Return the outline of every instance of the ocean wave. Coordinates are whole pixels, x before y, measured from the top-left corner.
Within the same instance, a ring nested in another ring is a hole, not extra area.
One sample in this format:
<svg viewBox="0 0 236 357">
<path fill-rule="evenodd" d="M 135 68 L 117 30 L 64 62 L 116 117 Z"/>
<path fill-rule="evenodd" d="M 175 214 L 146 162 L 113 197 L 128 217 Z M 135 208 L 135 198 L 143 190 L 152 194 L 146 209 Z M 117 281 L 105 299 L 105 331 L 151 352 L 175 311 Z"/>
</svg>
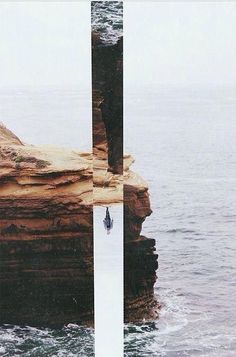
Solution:
<svg viewBox="0 0 236 357">
<path fill-rule="evenodd" d="M 31 357 L 35 356 L 60 357 L 75 357 L 79 356 L 84 357 L 90 357 L 94 356 L 94 330 L 90 328 L 82 327 L 75 324 L 70 324 L 60 329 L 39 328 L 28 326 L 20 326 L 4 325 L 0 327 L 0 356 L 8 357 L 17 356 Z"/>
<path fill-rule="evenodd" d="M 164 231 L 167 233 L 192 233 L 196 234 L 198 233 L 194 230 L 187 229 L 183 228 L 174 228 L 176 229 L 171 229 Z"/>
<path fill-rule="evenodd" d="M 122 36 L 123 28 L 123 1 L 92 1 L 91 6 L 91 22 L 93 31 L 99 32 L 100 36 L 104 43 L 109 44 L 113 44 L 117 42 L 118 38 Z"/>
</svg>

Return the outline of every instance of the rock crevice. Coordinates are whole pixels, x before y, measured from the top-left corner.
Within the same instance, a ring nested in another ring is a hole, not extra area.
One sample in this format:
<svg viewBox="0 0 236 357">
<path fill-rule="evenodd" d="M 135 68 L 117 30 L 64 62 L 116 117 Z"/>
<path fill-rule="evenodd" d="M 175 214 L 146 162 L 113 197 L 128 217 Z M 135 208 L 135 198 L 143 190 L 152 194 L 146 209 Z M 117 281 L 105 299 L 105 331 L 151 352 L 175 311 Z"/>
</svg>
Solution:
<svg viewBox="0 0 236 357">
<path fill-rule="evenodd" d="M 112 45 L 106 45 L 102 43 L 97 33 L 93 32 L 92 35 L 92 76 L 93 98 L 93 141 L 94 153 L 105 152 L 107 147 L 108 170 L 115 174 L 123 174 L 123 38 L 120 38 L 116 44 Z"/>
</svg>

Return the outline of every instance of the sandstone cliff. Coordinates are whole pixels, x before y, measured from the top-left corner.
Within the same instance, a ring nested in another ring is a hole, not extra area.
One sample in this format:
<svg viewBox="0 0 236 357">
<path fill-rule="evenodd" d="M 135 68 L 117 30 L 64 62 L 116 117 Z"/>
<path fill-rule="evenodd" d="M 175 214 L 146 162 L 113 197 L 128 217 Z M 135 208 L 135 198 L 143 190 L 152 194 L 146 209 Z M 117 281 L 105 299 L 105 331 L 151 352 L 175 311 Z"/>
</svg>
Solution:
<svg viewBox="0 0 236 357">
<path fill-rule="evenodd" d="M 136 322 L 158 318 L 158 304 L 154 295 L 154 285 L 156 281 L 156 271 L 158 267 L 157 258 L 158 257 L 155 253 L 155 240 L 141 235 L 142 225 L 147 216 L 151 214 L 150 202 L 147 185 L 140 177 L 129 170 L 125 175 L 124 192 L 124 316 L 126 322 Z"/>
<path fill-rule="evenodd" d="M 93 320 L 93 222 L 92 195 L 93 191 L 92 170 L 92 155 L 54 148 L 38 148 L 33 146 L 25 145 L 4 127 L 0 125 L 0 312 L 0 323 L 12 323 L 38 325 L 59 325 L 74 321 L 85 323 Z"/>
<path fill-rule="evenodd" d="M 151 213 L 147 185 L 141 178 L 130 170 L 133 159 L 128 154 L 124 158 L 124 175 L 117 175 L 107 172 L 107 161 L 88 153 L 81 153 L 65 149 L 48 147 L 37 147 L 24 144 L 12 133 L 1 124 L 0 129 L 0 312 L 0 323 L 6 323 L 40 325 L 60 325 L 70 322 L 93 323 L 93 295 L 94 291 L 93 270 L 93 205 L 101 205 L 122 203 L 124 197 L 125 209 L 125 313 L 126 321 L 142 320 L 143 317 L 153 317 L 155 302 L 153 295 L 153 287 L 157 265 L 154 250 L 154 241 L 140 236 L 142 222 Z"/>
</svg>

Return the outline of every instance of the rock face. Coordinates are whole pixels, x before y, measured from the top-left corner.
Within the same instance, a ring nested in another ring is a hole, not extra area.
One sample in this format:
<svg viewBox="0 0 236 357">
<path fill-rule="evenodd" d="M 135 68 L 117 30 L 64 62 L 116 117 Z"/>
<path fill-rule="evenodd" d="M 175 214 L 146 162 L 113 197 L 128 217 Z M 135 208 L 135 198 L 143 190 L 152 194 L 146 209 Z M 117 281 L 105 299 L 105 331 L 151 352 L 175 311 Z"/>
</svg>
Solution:
<svg viewBox="0 0 236 357">
<path fill-rule="evenodd" d="M 99 38 L 99 35 L 93 32 L 92 35 L 92 76 L 93 98 L 93 146 L 96 152 L 103 147 L 103 152 L 105 147 L 101 145 L 104 141 L 104 137 L 105 135 L 108 148 L 108 170 L 116 174 L 123 174 L 123 40 L 121 37 L 115 45 L 106 45 L 101 42 Z"/>
<path fill-rule="evenodd" d="M 128 177 L 125 181 L 124 188 L 124 296 L 124 312 L 125 322 L 138 322 L 138 321 L 154 319 L 158 317 L 158 304 L 155 298 L 153 287 L 156 281 L 156 269 L 158 268 L 157 257 L 155 253 L 155 240 L 147 238 L 141 235 L 142 223 L 152 212 L 150 207 L 150 203 L 147 184 L 142 179 L 132 172 L 128 172 Z"/>
<path fill-rule="evenodd" d="M 93 317 L 93 223 L 92 194 L 93 190 L 92 171 L 92 155 L 79 153 L 60 149 L 44 148 L 22 145 L 21 141 L 5 128 L 0 125 L 0 312 L 0 322 L 5 323 L 39 325 L 60 325 L 70 322 L 92 323 Z"/>
<path fill-rule="evenodd" d="M 92 324 L 94 315 L 93 234 L 93 205 L 109 205 L 124 202 L 124 219 L 125 303 L 125 321 L 130 322 L 155 317 L 157 305 L 153 293 L 153 286 L 156 278 L 157 256 L 154 252 L 155 242 L 140 235 L 143 221 L 151 212 L 147 185 L 141 178 L 129 169 L 134 159 L 126 154 L 124 158 L 124 174 L 120 175 L 107 172 L 107 161 L 88 153 L 80 153 L 69 150 L 47 147 L 39 148 L 23 144 L 17 137 L 4 127 L 0 125 L 0 323 L 58 326 L 71 322 L 86 324 Z"/>
</svg>

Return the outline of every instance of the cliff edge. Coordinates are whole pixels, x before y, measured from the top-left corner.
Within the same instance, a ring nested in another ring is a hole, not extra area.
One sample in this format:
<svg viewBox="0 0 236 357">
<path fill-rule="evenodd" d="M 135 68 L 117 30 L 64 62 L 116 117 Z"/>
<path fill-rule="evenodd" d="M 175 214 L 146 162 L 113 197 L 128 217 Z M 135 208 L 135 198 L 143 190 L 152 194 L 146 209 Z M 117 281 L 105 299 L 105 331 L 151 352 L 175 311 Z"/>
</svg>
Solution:
<svg viewBox="0 0 236 357">
<path fill-rule="evenodd" d="M 21 141 L 1 124 L 0 129 L 0 312 L 0 323 L 40 325 L 62 325 L 69 322 L 91 323 L 93 319 L 93 208 L 92 196 L 93 191 L 92 168 L 92 155 L 58 148 L 44 147 L 40 148 L 29 145 L 23 145 Z"/>
<path fill-rule="evenodd" d="M 129 322 L 155 317 L 156 302 L 153 293 L 153 285 L 156 278 L 157 256 L 154 252 L 155 241 L 140 235 L 142 223 L 151 212 L 147 184 L 136 174 L 129 169 L 134 159 L 126 154 L 124 158 L 124 175 L 107 172 L 107 160 L 88 153 L 82 153 L 71 150 L 49 147 L 38 147 L 26 145 L 5 127 L 0 124 L 0 312 L 0 323 L 58 326 L 71 322 L 92 325 L 94 316 L 93 232 L 93 205 L 115 204 L 124 202 L 125 278 L 125 320 Z"/>
</svg>

